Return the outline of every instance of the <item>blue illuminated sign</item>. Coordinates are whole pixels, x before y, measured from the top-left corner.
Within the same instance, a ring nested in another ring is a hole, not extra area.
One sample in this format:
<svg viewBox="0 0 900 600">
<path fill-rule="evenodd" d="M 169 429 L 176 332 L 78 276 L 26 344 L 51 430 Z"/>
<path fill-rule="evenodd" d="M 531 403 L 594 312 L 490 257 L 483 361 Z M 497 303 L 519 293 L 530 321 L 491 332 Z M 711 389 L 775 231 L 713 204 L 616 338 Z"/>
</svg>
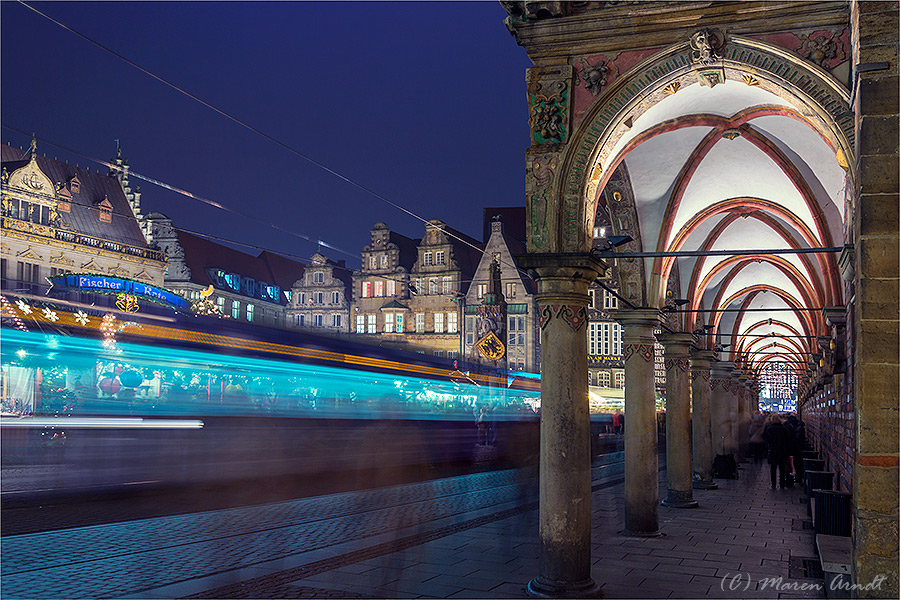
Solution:
<svg viewBox="0 0 900 600">
<path fill-rule="evenodd" d="M 60 275 L 48 278 L 54 289 L 69 291 L 108 293 L 121 293 L 130 294 L 161 304 L 184 310 L 190 310 L 190 303 L 182 297 L 167 290 L 140 282 L 131 280 L 94 275 L 73 274 L 75 275 Z"/>
</svg>

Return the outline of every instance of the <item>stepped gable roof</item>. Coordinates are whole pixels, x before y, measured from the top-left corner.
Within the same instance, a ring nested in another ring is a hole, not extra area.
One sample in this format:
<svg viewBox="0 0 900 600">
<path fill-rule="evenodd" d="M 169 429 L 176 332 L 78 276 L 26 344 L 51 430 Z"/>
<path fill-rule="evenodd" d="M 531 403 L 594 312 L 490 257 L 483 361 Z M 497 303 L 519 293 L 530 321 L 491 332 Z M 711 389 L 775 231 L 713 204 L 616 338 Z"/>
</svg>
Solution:
<svg viewBox="0 0 900 600">
<path fill-rule="evenodd" d="M 148 244 L 141 231 L 130 205 L 116 176 L 94 172 L 37 154 L 36 163 L 55 185 L 64 184 L 64 188 L 60 192 L 70 203 L 70 212 L 58 212 L 63 228 L 69 228 L 75 232 L 129 245 L 146 248 Z M 0 147 L 0 161 L 10 175 L 30 162 L 30 153 L 2 143 Z M 109 201 L 112 211 L 111 222 L 101 222 L 97 206 L 105 199 Z M 72 186 L 73 181 L 77 181 L 78 185 Z"/>
<path fill-rule="evenodd" d="M 444 232 L 450 234 L 448 238 L 453 248 L 454 257 L 461 271 L 461 279 L 465 281 L 473 278 L 483 254 L 484 244 L 465 234 L 445 225 Z"/>
<path fill-rule="evenodd" d="M 495 217 L 499 216 L 504 226 L 504 233 L 507 240 L 515 240 L 524 248 L 527 236 L 526 227 L 526 212 L 524 206 L 513 206 L 511 207 L 488 207 L 483 209 L 483 238 L 485 243 L 489 240 L 491 233 L 491 224 Z"/>
<path fill-rule="evenodd" d="M 176 229 L 179 243 L 184 251 L 185 261 L 191 272 L 191 282 L 208 287 L 212 283 L 206 271 L 207 268 L 221 269 L 227 272 L 231 272 L 273 285 L 273 276 L 269 269 L 267 262 L 259 257 L 253 256 L 190 233 Z"/>
</svg>

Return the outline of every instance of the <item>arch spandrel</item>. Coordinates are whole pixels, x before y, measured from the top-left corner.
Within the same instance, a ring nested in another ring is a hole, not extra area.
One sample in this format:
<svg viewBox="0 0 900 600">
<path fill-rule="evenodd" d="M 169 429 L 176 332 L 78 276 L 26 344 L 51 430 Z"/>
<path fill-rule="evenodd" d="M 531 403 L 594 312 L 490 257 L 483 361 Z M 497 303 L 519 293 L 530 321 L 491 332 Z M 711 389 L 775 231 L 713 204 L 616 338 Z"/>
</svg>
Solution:
<svg viewBox="0 0 900 600">
<path fill-rule="evenodd" d="M 689 41 L 673 46 L 650 57 L 613 81 L 597 98 L 568 136 L 567 144 L 536 148 L 529 156 L 529 250 L 548 252 L 585 252 L 590 248 L 593 219 L 602 191 L 608 208 L 611 204 L 610 180 L 624 162 L 624 156 L 615 153 L 616 145 L 649 109 L 698 81 L 709 87 L 732 81 L 774 94 L 785 101 L 787 113 L 810 123 L 835 154 L 835 161 L 848 172 L 854 131 L 848 107 L 849 94 L 845 88 L 828 72 L 770 44 L 737 36 L 729 36 L 716 61 L 711 64 L 693 62 Z M 664 302 L 670 271 L 663 273 L 651 268 L 651 261 L 646 260 L 640 276 L 642 306 L 659 306 Z M 542 157 L 542 168 L 546 171 L 548 162 L 554 162 L 552 177 L 534 171 L 533 162 L 537 156 Z M 636 232 L 624 231 L 613 223 L 615 234 L 627 233 L 638 241 L 640 224 L 635 213 Z M 634 247 L 621 250 L 640 250 Z"/>
</svg>

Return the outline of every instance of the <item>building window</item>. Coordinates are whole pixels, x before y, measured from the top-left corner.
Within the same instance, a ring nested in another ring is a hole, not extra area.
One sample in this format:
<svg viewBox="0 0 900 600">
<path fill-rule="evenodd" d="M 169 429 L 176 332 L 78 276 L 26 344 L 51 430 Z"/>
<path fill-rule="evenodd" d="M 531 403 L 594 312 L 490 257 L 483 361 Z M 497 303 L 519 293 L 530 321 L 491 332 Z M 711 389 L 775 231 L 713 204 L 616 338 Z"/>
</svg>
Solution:
<svg viewBox="0 0 900 600">
<path fill-rule="evenodd" d="M 395 318 L 395 329 L 396 333 L 403 333 L 403 315 L 401 314 L 397 314 Z"/>
<path fill-rule="evenodd" d="M 458 356 L 458 351 L 448 351 L 447 354 L 447 358 L 450 359 L 456 359 Z"/>
<path fill-rule="evenodd" d="M 313 317 L 313 323 L 314 327 L 322 327 L 323 325 L 323 315 L 321 314 L 315 314 Z"/>
<path fill-rule="evenodd" d="M 253 321 L 254 313 L 254 305 L 248 303 L 246 306 L 246 319 L 249 323 Z"/>
<path fill-rule="evenodd" d="M 444 351 L 438 350 L 437 350 L 433 353 L 435 357 L 443 357 L 444 355 Z"/>
<path fill-rule="evenodd" d="M 356 333 L 361 334 L 365 333 L 365 315 L 359 314 L 356 318 Z"/>
<path fill-rule="evenodd" d="M 438 265 L 444 265 L 445 263 L 445 252 L 443 251 L 436 251 L 435 254 L 435 264 Z"/>
<path fill-rule="evenodd" d="M 622 371 L 618 371 L 614 374 L 615 388 L 621 389 L 625 387 L 625 373 Z"/>
<path fill-rule="evenodd" d="M 396 281 L 392 279 L 386 280 L 386 287 L 385 296 L 394 296 L 396 293 Z"/>
<path fill-rule="evenodd" d="M 297 317 L 297 322 L 298 326 L 303 327 L 306 325 L 306 321 L 305 316 L 304 314 L 299 314 Z"/>
<path fill-rule="evenodd" d="M 442 294 L 447 295 L 452 293 L 452 277 L 442 277 Z"/>
<path fill-rule="evenodd" d="M 429 295 L 438 295 L 438 278 L 429 278 Z"/>
<path fill-rule="evenodd" d="M 444 313 L 434 313 L 434 333 L 443 333 L 444 329 Z"/>
<path fill-rule="evenodd" d="M 225 308 L 225 298 L 220 296 L 216 298 L 216 301 L 217 307 L 220 313 L 224 314 Z"/>
<path fill-rule="evenodd" d="M 377 332 L 377 322 L 376 324 L 377 315 L 373 314 L 367 316 L 367 333 L 373 334 Z"/>
<path fill-rule="evenodd" d="M 384 282 L 380 280 L 374 281 L 375 297 L 384 297 Z"/>
<path fill-rule="evenodd" d="M 416 278 L 415 281 L 415 290 L 412 292 L 415 294 L 423 294 L 425 290 L 424 289 L 424 280 L 421 278 Z"/>
<path fill-rule="evenodd" d="M 232 318 L 237 319 L 240 317 L 240 302 L 235 300 L 233 301 L 232 302 Z"/>
<path fill-rule="evenodd" d="M 588 355 L 600 355 L 600 343 L 601 323 L 589 323 L 588 332 Z"/>
<path fill-rule="evenodd" d="M 381 268 L 384 269 L 388 268 L 388 257 L 386 254 L 382 254 L 380 257 Z"/>
<path fill-rule="evenodd" d="M 466 344 L 471 346 L 474 342 L 474 317 L 470 316 L 465 316 L 466 338 Z"/>
<path fill-rule="evenodd" d="M 384 333 L 392 333 L 394 326 L 394 313 L 385 313 L 384 318 Z"/>
<path fill-rule="evenodd" d="M 447 333 L 458 333 L 458 314 L 455 312 L 447 313 Z"/>
<path fill-rule="evenodd" d="M 589 304 L 588 309 L 596 309 L 597 307 L 596 296 L 597 298 L 597 290 L 591 289 L 589 291 Z"/>
<path fill-rule="evenodd" d="M 425 330 L 425 313 L 416 313 L 415 318 L 415 331 L 418 333 L 423 333 Z"/>
<path fill-rule="evenodd" d="M 433 256 L 432 252 L 424 252 L 423 255 L 423 263 L 425 266 L 429 266 L 433 264 Z"/>
<path fill-rule="evenodd" d="M 361 294 L 363 298 L 371 297 L 371 282 L 362 282 L 361 287 Z"/>
<path fill-rule="evenodd" d="M 613 294 L 607 290 L 604 290 L 604 309 L 610 310 L 611 309 L 618 309 L 618 298 Z"/>
<path fill-rule="evenodd" d="M 298 306 L 302 306 L 305 305 L 307 300 L 305 292 L 302 292 L 297 295 L 297 300 Z"/>
<path fill-rule="evenodd" d="M 598 374 L 598 385 L 601 387 L 610 388 L 610 375 L 609 371 L 600 371 Z"/>
<path fill-rule="evenodd" d="M 319 304 L 320 305 L 324 304 L 324 292 L 316 292 L 315 295 L 315 304 Z"/>
<path fill-rule="evenodd" d="M 487 284 L 477 284 L 477 298 L 479 299 L 483 299 L 486 293 L 487 289 Z"/>
<path fill-rule="evenodd" d="M 316 284 L 323 284 L 324 282 L 324 272 L 320 271 L 317 271 L 313 273 L 313 283 Z"/>
<path fill-rule="evenodd" d="M 506 285 L 506 295 L 505 293 L 506 298 L 516 298 L 516 291 L 517 285 L 513 282 L 507 282 Z"/>
<path fill-rule="evenodd" d="M 612 332 L 612 354 L 616 356 L 621 356 L 623 352 L 622 343 L 622 326 L 617 323 L 613 323 Z"/>
<path fill-rule="evenodd" d="M 331 326 L 333 327 L 340 328 L 342 325 L 341 318 L 341 314 L 337 313 L 332 313 L 331 317 Z"/>
<path fill-rule="evenodd" d="M 376 269 L 377 267 L 377 256 L 375 255 L 370 255 L 369 258 L 369 268 L 372 269 Z"/>
<path fill-rule="evenodd" d="M 340 292 L 336 291 L 332 292 L 331 300 L 332 304 L 340 304 Z"/>
</svg>

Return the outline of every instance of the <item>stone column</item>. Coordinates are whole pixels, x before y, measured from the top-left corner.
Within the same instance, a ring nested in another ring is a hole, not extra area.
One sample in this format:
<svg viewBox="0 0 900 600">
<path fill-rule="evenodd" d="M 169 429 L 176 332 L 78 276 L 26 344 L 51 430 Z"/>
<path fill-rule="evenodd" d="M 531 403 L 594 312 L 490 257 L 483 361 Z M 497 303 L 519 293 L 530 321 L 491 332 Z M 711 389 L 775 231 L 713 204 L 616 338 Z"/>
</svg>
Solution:
<svg viewBox="0 0 900 600">
<path fill-rule="evenodd" d="M 750 422 L 749 407 L 750 381 L 746 374 L 742 372 L 741 376 L 738 379 L 739 392 L 738 397 L 738 405 L 736 429 L 738 451 L 738 455 L 741 462 L 748 462 L 749 450 L 749 426 Z"/>
<path fill-rule="evenodd" d="M 539 574 L 527 585 L 528 594 L 537 597 L 596 597 L 600 590 L 591 578 L 591 519 L 590 434 L 587 368 L 587 326 L 588 286 L 605 267 L 598 260 L 584 256 L 530 254 L 519 262 L 536 273 L 538 292 L 536 296 L 542 339 L 541 422 L 540 451 L 540 502 L 539 531 L 541 546 Z"/>
<path fill-rule="evenodd" d="M 710 398 L 710 362 L 713 357 L 713 353 L 709 351 L 699 351 L 691 350 L 691 359 L 692 396 L 691 403 L 692 425 L 692 454 L 693 487 L 697 489 L 718 489 L 717 484 L 713 481 L 712 472 L 712 464 L 714 456 L 711 431 Z"/>
<path fill-rule="evenodd" d="M 654 349 L 655 339 L 653 331 L 660 325 L 659 311 L 655 309 L 621 309 L 613 312 L 613 318 L 623 325 L 623 353 L 626 371 L 625 392 L 625 528 L 622 535 L 645 537 L 658 536 L 658 510 L 659 496 L 658 449 L 655 396 Z"/>
<path fill-rule="evenodd" d="M 740 370 L 736 368 L 732 370 L 730 382 L 731 388 L 731 393 L 729 399 L 729 411 L 728 416 L 731 452 L 735 455 L 736 460 L 740 461 L 741 456 L 740 452 L 739 435 L 739 409 L 744 390 L 744 385 L 740 378 L 744 373 Z"/>
<path fill-rule="evenodd" d="M 897 144 L 900 115 L 900 72 L 897 53 L 897 2 L 851 1 L 851 64 L 859 65 L 857 90 L 851 110 L 855 118 L 856 189 L 850 236 L 855 258 L 851 255 L 850 289 L 844 298 L 854 298 L 851 307 L 852 373 L 853 399 L 848 411 L 855 419 L 855 452 L 847 452 L 853 465 L 853 583 L 866 586 L 858 592 L 859 598 L 900 597 L 898 526 L 898 498 L 900 494 L 900 437 L 898 433 L 900 374 L 900 293 L 900 274 L 896 260 L 900 251 L 900 228 L 898 224 L 898 202 L 900 151 Z M 879 587 L 869 586 L 881 576 L 887 577 Z"/>
<path fill-rule="evenodd" d="M 662 501 L 663 505 L 678 508 L 695 508 L 699 505 L 693 498 L 691 462 L 691 422 L 690 347 L 694 340 L 694 335 L 686 333 L 665 333 L 657 336 L 665 351 L 666 387 L 666 450 L 667 472 L 667 497 Z"/>
<path fill-rule="evenodd" d="M 730 374 L 733 368 L 733 364 L 729 362 L 713 362 L 711 366 L 711 432 L 713 455 L 730 453 L 730 426 L 728 420 L 730 409 L 731 385 Z"/>
</svg>

